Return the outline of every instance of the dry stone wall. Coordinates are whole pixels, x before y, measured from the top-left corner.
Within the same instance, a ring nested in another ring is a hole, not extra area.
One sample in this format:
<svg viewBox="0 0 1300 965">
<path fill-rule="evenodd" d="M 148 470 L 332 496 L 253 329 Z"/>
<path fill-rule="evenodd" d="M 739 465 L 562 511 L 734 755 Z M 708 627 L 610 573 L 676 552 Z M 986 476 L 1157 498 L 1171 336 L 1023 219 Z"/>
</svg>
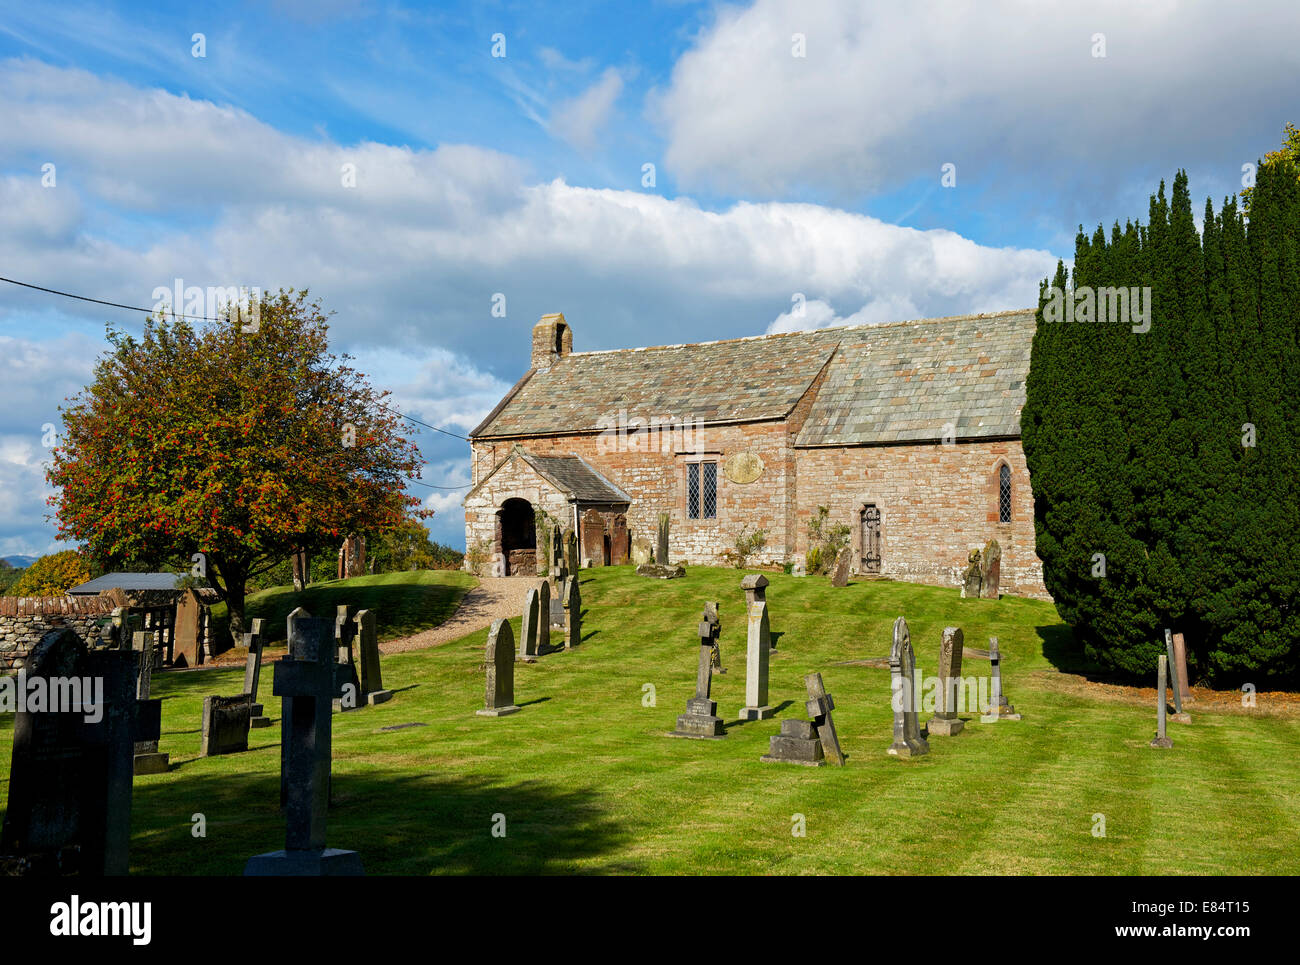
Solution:
<svg viewBox="0 0 1300 965">
<path fill-rule="evenodd" d="M 107 597 L 47 596 L 43 597 L 0 597 L 0 672 L 17 668 L 45 633 L 56 627 L 68 627 L 88 642 L 98 638 L 97 624 L 111 614 L 116 604 Z"/>
</svg>

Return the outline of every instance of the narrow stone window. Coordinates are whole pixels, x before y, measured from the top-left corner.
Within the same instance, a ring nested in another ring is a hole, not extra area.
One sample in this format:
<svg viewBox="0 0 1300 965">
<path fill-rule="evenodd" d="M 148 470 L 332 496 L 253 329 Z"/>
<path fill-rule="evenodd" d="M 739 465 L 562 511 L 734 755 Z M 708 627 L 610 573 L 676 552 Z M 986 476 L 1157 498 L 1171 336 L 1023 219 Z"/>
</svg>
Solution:
<svg viewBox="0 0 1300 965">
<path fill-rule="evenodd" d="M 1011 498 L 1011 472 L 1008 465 L 1002 464 L 999 471 L 999 519 L 1002 524 L 1011 522 L 1012 503 Z"/>
</svg>

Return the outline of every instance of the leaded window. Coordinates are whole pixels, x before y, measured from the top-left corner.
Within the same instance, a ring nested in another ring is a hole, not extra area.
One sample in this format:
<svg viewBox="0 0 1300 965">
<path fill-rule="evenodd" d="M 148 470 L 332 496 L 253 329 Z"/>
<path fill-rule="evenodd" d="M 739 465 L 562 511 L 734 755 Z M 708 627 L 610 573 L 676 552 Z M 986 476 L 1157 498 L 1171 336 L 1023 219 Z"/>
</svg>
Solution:
<svg viewBox="0 0 1300 965">
<path fill-rule="evenodd" d="M 693 519 L 711 519 L 717 516 L 717 502 L 716 498 L 717 480 L 717 464 L 713 462 L 687 464 L 687 517 Z"/>
<path fill-rule="evenodd" d="M 1002 464 L 999 471 L 999 517 L 1001 523 L 1011 523 L 1011 472 L 1008 465 Z"/>
</svg>

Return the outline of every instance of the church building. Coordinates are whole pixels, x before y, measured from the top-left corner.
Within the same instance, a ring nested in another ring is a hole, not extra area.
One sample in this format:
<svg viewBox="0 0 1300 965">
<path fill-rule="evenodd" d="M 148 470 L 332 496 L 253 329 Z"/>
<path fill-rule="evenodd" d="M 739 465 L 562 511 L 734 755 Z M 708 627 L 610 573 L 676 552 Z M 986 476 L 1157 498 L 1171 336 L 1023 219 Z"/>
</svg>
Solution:
<svg viewBox="0 0 1300 965">
<path fill-rule="evenodd" d="M 1031 310 L 757 336 L 712 342 L 607 351 L 573 352 L 573 332 L 562 314 L 544 315 L 532 331 L 531 367 L 471 435 L 472 487 L 464 499 L 467 547 L 485 550 L 499 573 L 535 574 L 539 523 L 577 532 L 580 556 L 596 566 L 625 563 L 639 540 L 654 544 L 660 514 L 670 516 L 670 561 L 721 566 L 739 538 L 762 529 L 767 542 L 751 563 L 783 564 L 803 557 L 809 547 L 809 524 L 827 507 L 826 525 L 844 524 L 851 530 L 852 572 L 944 586 L 959 586 L 970 552 L 996 538 L 1001 547 L 1001 592 L 1046 598 L 1035 542 L 1030 482 L 1020 441 L 1020 418 L 1035 321 Z"/>
</svg>

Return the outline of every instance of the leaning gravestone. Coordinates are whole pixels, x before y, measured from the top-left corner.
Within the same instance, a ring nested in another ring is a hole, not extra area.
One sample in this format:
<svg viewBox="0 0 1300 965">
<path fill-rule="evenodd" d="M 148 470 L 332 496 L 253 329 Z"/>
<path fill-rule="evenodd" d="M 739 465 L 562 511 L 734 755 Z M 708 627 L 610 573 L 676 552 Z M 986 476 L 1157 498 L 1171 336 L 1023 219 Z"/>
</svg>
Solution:
<svg viewBox="0 0 1300 965">
<path fill-rule="evenodd" d="M 138 775 L 165 773 L 169 767 L 169 754 L 159 752 L 161 716 L 161 700 L 151 699 L 151 684 L 155 655 L 155 632 L 137 632 L 133 635 L 132 648 L 138 660 L 138 671 L 136 691 L 140 727 L 151 732 L 139 734 L 134 746 L 133 774 Z M 157 723 L 156 730 L 153 725 L 155 719 Z"/>
<path fill-rule="evenodd" d="M 1184 712 L 1182 706 L 1183 696 L 1173 638 L 1170 630 L 1166 628 L 1165 633 L 1166 653 L 1168 661 L 1169 679 L 1173 692 L 1175 713 L 1172 715 L 1172 719 L 1181 723 L 1191 723 L 1190 714 Z"/>
<path fill-rule="evenodd" d="M 581 611 L 582 603 L 578 577 L 572 576 L 565 582 L 563 604 L 566 615 L 566 619 L 564 631 L 564 642 L 566 650 L 571 650 L 581 642 Z"/>
<path fill-rule="evenodd" d="M 998 720 L 1022 720 L 1022 715 L 1016 712 L 1014 706 L 1010 704 L 1002 691 L 1002 685 L 998 641 L 996 637 L 990 637 L 990 644 L 989 649 L 991 669 L 991 705 L 987 713 L 981 717 L 982 722 L 994 722 Z"/>
<path fill-rule="evenodd" d="M 359 612 L 354 619 L 361 672 L 360 687 L 361 701 L 369 707 L 386 702 L 393 697 L 393 692 L 383 687 L 382 674 L 377 636 L 377 617 L 373 611 L 367 609 Z"/>
<path fill-rule="evenodd" d="M 935 716 L 930 720 L 927 728 L 930 735 L 954 736 L 964 730 L 964 721 L 957 717 L 958 689 L 961 684 L 961 668 L 964 642 L 962 629 L 956 627 L 947 627 L 943 631 L 939 661 Z"/>
<path fill-rule="evenodd" d="M 48 699 L 45 707 L 20 706 L 14 721 L 7 807 L 0 835 L 0 864 L 12 873 L 47 875 L 79 874 L 91 877 L 127 874 L 131 822 L 134 743 L 143 737 L 137 724 L 140 706 L 135 697 L 139 658 L 130 650 L 88 651 L 82 638 L 66 627 L 47 632 L 28 656 L 20 679 L 28 693 L 39 680 Z"/>
<path fill-rule="evenodd" d="M 264 712 L 264 705 L 257 701 L 260 684 L 260 672 L 263 658 L 265 621 L 261 618 L 256 618 L 251 621 L 251 632 L 244 634 L 244 642 L 248 651 L 245 670 L 244 691 L 250 698 L 250 727 L 257 729 L 271 726 L 271 720 Z"/>
<path fill-rule="evenodd" d="M 297 659 L 292 653 L 274 665 L 273 694 L 282 698 L 283 749 L 281 783 L 286 822 L 285 850 L 257 855 L 247 862 L 245 876 L 325 876 L 360 875 L 364 872 L 357 852 L 326 848 L 326 830 L 332 758 L 332 700 L 335 690 L 335 661 L 331 651 L 334 640 L 332 622 L 298 615 L 292 622 L 298 653 L 316 653 L 317 660 Z"/>
<path fill-rule="evenodd" d="M 519 661 L 527 663 L 535 663 L 538 656 L 538 643 L 539 629 L 538 624 L 540 611 L 539 594 L 537 588 L 530 588 L 526 594 L 524 610 L 522 617 L 520 645 L 518 657 Z"/>
<path fill-rule="evenodd" d="M 918 716 L 917 695 L 915 691 L 915 659 L 910 640 L 910 634 L 905 620 L 901 615 L 894 624 L 890 661 L 892 701 L 894 717 L 893 742 L 886 752 L 892 755 L 907 758 L 925 755 L 929 750 L 928 742 L 921 737 Z"/>
<path fill-rule="evenodd" d="M 677 717 L 677 729 L 667 736 L 694 739 L 721 739 L 726 736 L 722 719 L 716 716 L 716 702 L 710 699 L 712 674 L 712 660 L 714 641 L 714 627 L 706 619 L 699 623 L 699 653 L 695 696 L 687 701 L 686 713 Z"/>
<path fill-rule="evenodd" d="M 251 712 L 251 701 L 247 694 L 229 697 L 209 696 L 204 699 L 201 738 L 200 756 L 216 756 L 247 751 Z"/>
<path fill-rule="evenodd" d="M 746 705 L 739 710 L 738 717 L 742 720 L 761 720 L 773 717 L 776 711 L 768 704 L 770 639 L 766 601 L 749 603 L 747 624 L 746 677 Z"/>
<path fill-rule="evenodd" d="M 999 599 L 1000 587 L 1000 577 L 1001 551 L 999 544 L 995 538 L 986 545 L 981 563 L 981 588 L 980 593 L 982 597 L 995 600 Z"/>
<path fill-rule="evenodd" d="M 846 547 L 838 553 L 832 577 L 832 586 L 837 587 L 847 587 L 849 580 L 849 574 L 851 554 L 851 550 Z"/>
<path fill-rule="evenodd" d="M 833 698 L 827 693 L 820 673 L 811 673 L 805 676 L 805 684 L 808 697 L 806 704 L 806 711 L 811 720 L 828 759 L 839 765 L 844 765 L 845 757 L 840 746 L 832 715 L 835 704 Z"/>
<path fill-rule="evenodd" d="M 1161 654 L 1158 659 L 1157 714 L 1157 734 L 1150 742 L 1151 748 L 1164 749 L 1169 749 L 1173 747 L 1173 742 L 1166 734 L 1166 691 L 1167 659 L 1166 655 Z"/>
<path fill-rule="evenodd" d="M 515 713 L 520 709 L 514 702 L 514 684 L 513 677 L 515 657 L 513 635 L 510 625 L 505 619 L 498 619 L 491 626 L 486 647 L 486 686 L 485 707 L 475 712 L 478 716 L 499 717 Z"/>
</svg>

